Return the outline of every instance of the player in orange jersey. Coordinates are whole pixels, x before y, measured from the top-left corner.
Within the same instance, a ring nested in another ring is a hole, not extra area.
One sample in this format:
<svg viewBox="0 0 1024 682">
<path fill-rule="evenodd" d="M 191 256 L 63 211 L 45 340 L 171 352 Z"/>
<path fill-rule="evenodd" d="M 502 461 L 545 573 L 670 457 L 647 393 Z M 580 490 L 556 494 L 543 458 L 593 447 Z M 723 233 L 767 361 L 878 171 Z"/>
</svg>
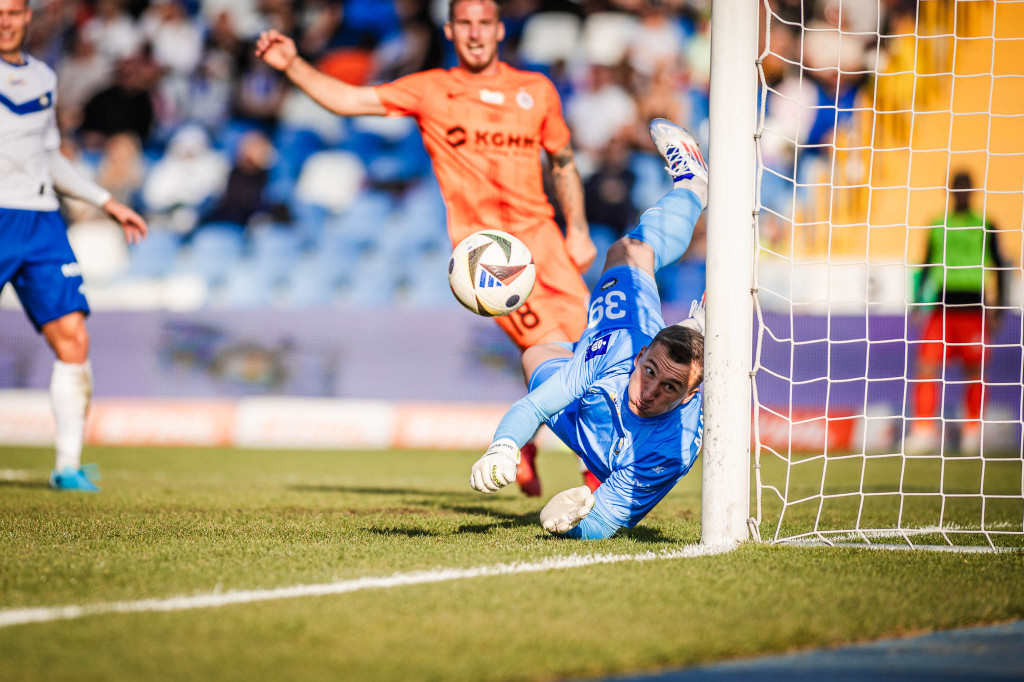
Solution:
<svg viewBox="0 0 1024 682">
<path fill-rule="evenodd" d="M 534 345 L 577 340 L 586 326 L 587 290 L 581 276 L 597 257 L 584 212 L 583 193 L 558 95 L 549 80 L 539 74 L 517 70 L 498 60 L 498 46 L 505 34 L 496 0 L 451 0 L 444 34 L 454 45 L 459 65 L 449 70 L 433 69 L 377 86 L 354 86 L 324 74 L 299 57 L 293 40 L 273 30 L 262 33 L 257 41 L 256 54 L 287 77 L 324 108 L 343 116 L 378 115 L 415 117 L 432 161 L 447 208 L 449 234 L 454 245 L 475 231 L 488 228 L 504 230 L 520 238 L 533 253 L 538 278 L 529 301 L 513 314 L 495 319 L 522 351 Z M 556 195 L 567 223 L 564 237 L 553 217 L 555 212 L 544 194 L 540 158 L 541 147 L 549 154 Z M 534 447 L 524 447 L 519 482 L 524 494 L 539 497 L 541 488 L 533 467 Z M 600 483 L 586 472 L 586 481 L 593 489 Z"/>
</svg>

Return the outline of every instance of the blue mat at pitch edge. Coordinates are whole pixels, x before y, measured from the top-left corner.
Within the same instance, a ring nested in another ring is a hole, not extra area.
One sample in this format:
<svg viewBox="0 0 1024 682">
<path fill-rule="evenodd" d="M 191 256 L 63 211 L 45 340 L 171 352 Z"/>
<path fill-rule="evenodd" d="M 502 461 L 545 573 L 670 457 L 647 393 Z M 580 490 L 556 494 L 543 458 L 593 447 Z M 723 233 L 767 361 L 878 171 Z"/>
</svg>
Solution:
<svg viewBox="0 0 1024 682">
<path fill-rule="evenodd" d="M 687 669 L 604 679 L 616 682 L 815 682 L 819 680 L 839 680 L 845 682 L 873 682 L 879 680 L 890 682 L 998 682 L 1024 679 L 1024 620 L 1011 623 L 938 632 L 910 638 L 881 640 L 876 642 L 724 663 Z"/>
</svg>

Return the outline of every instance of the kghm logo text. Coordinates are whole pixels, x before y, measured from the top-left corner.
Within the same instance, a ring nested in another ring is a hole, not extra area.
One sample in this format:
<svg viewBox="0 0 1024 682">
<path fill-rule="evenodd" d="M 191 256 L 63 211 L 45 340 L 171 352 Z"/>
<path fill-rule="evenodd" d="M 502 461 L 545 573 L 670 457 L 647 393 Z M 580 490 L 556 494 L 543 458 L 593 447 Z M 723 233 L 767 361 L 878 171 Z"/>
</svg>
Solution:
<svg viewBox="0 0 1024 682">
<path fill-rule="evenodd" d="M 500 148 L 533 149 L 536 145 L 536 139 L 531 136 L 514 134 L 503 131 L 487 130 L 476 130 L 469 134 L 463 126 L 455 126 L 446 131 L 446 141 L 453 147 L 458 147 L 464 144 L 472 137 L 473 142 L 478 146 Z"/>
</svg>

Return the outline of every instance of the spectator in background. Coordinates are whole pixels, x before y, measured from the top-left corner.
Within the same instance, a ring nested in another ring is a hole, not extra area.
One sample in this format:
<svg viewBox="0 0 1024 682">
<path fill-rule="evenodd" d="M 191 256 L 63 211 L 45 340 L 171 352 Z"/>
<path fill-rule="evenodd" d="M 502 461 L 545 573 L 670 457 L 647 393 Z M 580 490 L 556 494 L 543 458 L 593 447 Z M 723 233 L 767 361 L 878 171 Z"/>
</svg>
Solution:
<svg viewBox="0 0 1024 682">
<path fill-rule="evenodd" d="M 151 47 L 152 58 L 160 73 L 157 91 L 160 103 L 158 117 L 164 129 L 172 128 L 190 115 L 189 80 L 200 64 L 203 53 L 203 38 L 198 26 L 187 14 L 182 0 L 153 0 L 141 19 L 141 31 Z"/>
<path fill-rule="evenodd" d="M 75 130 L 81 125 L 84 107 L 91 97 L 109 85 L 113 74 L 113 66 L 98 50 L 95 44 L 82 32 L 72 32 L 70 36 L 69 49 L 58 62 L 55 70 L 58 78 L 57 101 L 57 114 L 60 127 L 65 130 Z"/>
<path fill-rule="evenodd" d="M 269 132 L 276 126 L 287 91 L 287 82 L 281 74 L 256 56 L 252 48 L 248 48 L 239 56 L 239 65 L 233 102 L 234 106 L 233 117 Z"/>
<path fill-rule="evenodd" d="M 198 217 L 207 211 L 213 202 L 223 191 L 229 171 L 228 163 L 220 153 L 210 149 L 208 138 L 204 130 L 196 125 L 190 125 L 181 129 L 171 138 L 164 156 L 153 165 L 143 185 L 142 194 L 145 207 L 151 212 L 168 216 L 171 228 L 182 233 L 191 232 L 197 225 Z"/>
<path fill-rule="evenodd" d="M 638 118 L 637 106 L 631 94 L 624 86 L 620 67 L 598 63 L 590 65 L 588 81 L 572 95 L 566 106 L 566 119 L 581 157 L 581 163 L 591 167 L 603 148 L 624 131 L 631 135 L 637 124 Z"/>
<path fill-rule="evenodd" d="M 112 70 L 119 61 L 136 56 L 143 48 L 144 39 L 141 31 L 135 20 L 125 11 L 121 0 L 98 0 L 95 7 L 95 14 L 80 29 L 82 38 L 96 46 L 100 54 Z"/>
<path fill-rule="evenodd" d="M 974 189 L 971 175 L 960 171 L 953 177 L 949 187 L 951 209 L 936 218 L 930 231 L 921 275 L 915 288 L 917 302 L 940 303 L 928 313 L 918 350 L 918 362 L 914 392 L 914 419 L 905 446 L 906 454 L 938 454 L 941 447 L 942 392 L 939 378 L 947 375 L 944 368 L 955 361 L 961 362 L 967 383 L 960 447 L 963 454 L 976 455 L 981 452 L 982 438 L 981 421 L 983 402 L 982 377 L 985 345 L 994 333 L 1000 317 L 1000 308 L 1006 304 L 1007 271 L 998 246 L 997 228 L 981 214 L 971 209 L 970 202 Z M 991 294 L 991 282 L 997 286 L 994 297 L 995 308 L 986 306 L 986 289 Z"/>
<path fill-rule="evenodd" d="M 636 223 L 639 213 L 632 201 L 632 190 L 637 178 L 629 166 L 631 149 L 628 135 L 618 134 L 601 151 L 597 167 L 584 184 L 586 214 L 591 225 L 603 224 L 611 227 L 616 238 L 621 237 Z"/>
<path fill-rule="evenodd" d="M 426 3 L 422 0 L 396 0 L 395 4 L 401 24 L 401 31 L 383 42 L 374 52 L 374 69 L 371 80 L 375 82 L 389 81 L 413 73 L 441 66 L 442 59 L 442 45 L 440 33 L 431 20 Z"/>
<path fill-rule="evenodd" d="M 113 135 L 107 140 L 102 157 L 97 170 L 97 182 L 109 191 L 115 199 L 128 206 L 137 205 L 141 188 L 145 174 L 145 164 L 139 139 L 132 133 L 125 132 Z"/>
<path fill-rule="evenodd" d="M 627 61 L 631 69 L 642 78 L 650 78 L 661 68 L 677 69 L 686 44 L 682 28 L 675 13 L 671 11 L 664 0 L 642 0 L 639 10 L 640 21 L 629 43 Z"/>
<path fill-rule="evenodd" d="M 116 66 L 116 80 L 114 84 L 93 96 L 85 106 L 81 129 L 83 146 L 90 149 L 99 149 L 103 147 L 108 137 L 121 132 L 131 132 L 143 141 L 148 140 L 155 120 L 155 114 L 151 90 L 158 77 L 156 68 L 150 60 L 142 56 L 121 59 Z"/>
<path fill-rule="evenodd" d="M 265 195 L 265 190 L 269 177 L 269 170 L 276 161 L 276 151 L 265 134 L 256 129 L 245 134 L 240 141 L 237 151 L 234 165 L 229 173 L 225 190 L 204 222 L 229 222 L 245 227 L 254 216 L 272 209 Z"/>
</svg>

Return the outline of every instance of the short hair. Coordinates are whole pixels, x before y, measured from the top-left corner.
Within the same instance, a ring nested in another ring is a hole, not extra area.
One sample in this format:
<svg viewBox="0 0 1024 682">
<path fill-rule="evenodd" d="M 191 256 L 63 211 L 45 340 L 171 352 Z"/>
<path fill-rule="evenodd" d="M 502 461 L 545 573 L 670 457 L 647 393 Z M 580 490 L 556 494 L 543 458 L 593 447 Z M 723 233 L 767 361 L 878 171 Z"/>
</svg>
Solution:
<svg viewBox="0 0 1024 682">
<path fill-rule="evenodd" d="M 448 21 L 451 22 L 454 20 L 454 9 L 457 4 L 467 0 L 450 0 L 448 10 Z M 501 16 L 501 4 L 500 0 L 483 0 L 491 2 L 496 5 L 498 11 L 499 19 Z"/>
<path fill-rule="evenodd" d="M 676 325 L 672 325 L 661 329 L 649 344 L 651 348 L 656 344 L 660 344 L 666 351 L 668 358 L 672 361 L 689 368 L 696 364 L 698 369 L 696 377 L 690 377 L 690 385 L 686 388 L 693 389 L 703 381 L 704 339 L 702 334 L 693 328 Z"/>
</svg>

